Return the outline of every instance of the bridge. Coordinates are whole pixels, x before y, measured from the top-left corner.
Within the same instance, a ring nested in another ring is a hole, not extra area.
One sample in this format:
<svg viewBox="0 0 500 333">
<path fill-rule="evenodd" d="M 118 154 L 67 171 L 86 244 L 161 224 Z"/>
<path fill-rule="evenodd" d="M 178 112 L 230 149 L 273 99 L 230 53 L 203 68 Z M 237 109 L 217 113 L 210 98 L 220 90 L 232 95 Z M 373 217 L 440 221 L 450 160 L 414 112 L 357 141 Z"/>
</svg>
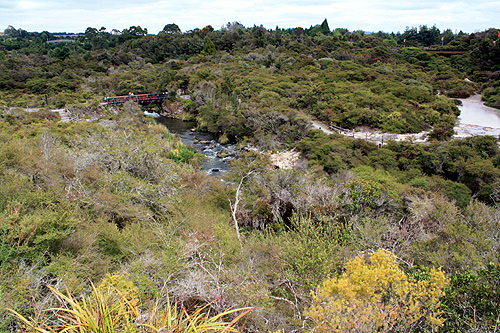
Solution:
<svg viewBox="0 0 500 333">
<path fill-rule="evenodd" d="M 163 100 L 168 99 L 168 93 L 157 93 L 153 94 L 143 94 L 135 95 L 131 94 L 122 96 L 118 96 L 106 97 L 103 100 L 104 104 L 115 106 L 113 105 L 119 105 L 123 104 L 128 101 L 132 101 L 136 102 L 140 104 L 162 104 Z"/>
</svg>

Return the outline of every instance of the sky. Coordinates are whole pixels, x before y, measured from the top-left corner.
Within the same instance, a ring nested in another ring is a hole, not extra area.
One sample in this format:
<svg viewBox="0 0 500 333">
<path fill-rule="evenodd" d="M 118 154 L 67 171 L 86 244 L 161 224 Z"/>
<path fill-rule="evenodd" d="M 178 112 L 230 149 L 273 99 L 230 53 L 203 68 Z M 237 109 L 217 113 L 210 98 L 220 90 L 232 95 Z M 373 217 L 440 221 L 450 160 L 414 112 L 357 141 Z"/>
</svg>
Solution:
<svg viewBox="0 0 500 333">
<path fill-rule="evenodd" d="M 267 29 L 300 27 L 307 28 L 321 23 L 326 18 L 331 29 L 346 28 L 350 31 L 359 30 L 378 32 L 403 32 L 408 27 L 418 27 L 424 25 L 430 27 L 434 25 L 441 30 L 450 29 L 454 32 L 462 31 L 468 33 L 483 31 L 490 28 L 500 28 L 500 0 L 476 0 L 460 1 L 438 0 L 295 0 L 214 0 L 210 1 L 190 0 L 71 0 L 0 0 L 0 31 L 10 26 L 28 31 L 71 32 L 84 32 L 87 27 L 124 30 L 132 26 L 140 26 L 147 29 L 148 33 L 157 34 L 166 24 L 176 23 L 182 31 L 186 31 L 211 25 L 214 29 L 218 29 L 230 22 L 238 22 L 247 27 L 263 25 Z"/>
</svg>

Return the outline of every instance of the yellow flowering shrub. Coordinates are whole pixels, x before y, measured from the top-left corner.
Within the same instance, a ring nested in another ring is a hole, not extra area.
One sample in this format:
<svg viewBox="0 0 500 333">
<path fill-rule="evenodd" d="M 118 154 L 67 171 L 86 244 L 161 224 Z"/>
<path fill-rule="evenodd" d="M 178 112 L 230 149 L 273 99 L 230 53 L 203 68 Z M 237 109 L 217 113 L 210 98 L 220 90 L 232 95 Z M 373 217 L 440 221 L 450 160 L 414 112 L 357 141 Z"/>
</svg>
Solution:
<svg viewBox="0 0 500 333">
<path fill-rule="evenodd" d="M 304 313 L 315 322 L 317 332 L 373 332 L 410 331 L 418 326 L 424 326 L 432 329 L 442 325 L 444 320 L 439 318 L 439 300 L 443 293 L 448 281 L 441 269 L 431 269 L 428 280 L 418 281 L 409 277 L 399 268 L 396 256 L 387 250 L 379 250 L 370 256 L 368 260 L 360 256 L 348 262 L 342 275 L 338 277 L 325 280 L 313 297 L 313 305 Z"/>
</svg>

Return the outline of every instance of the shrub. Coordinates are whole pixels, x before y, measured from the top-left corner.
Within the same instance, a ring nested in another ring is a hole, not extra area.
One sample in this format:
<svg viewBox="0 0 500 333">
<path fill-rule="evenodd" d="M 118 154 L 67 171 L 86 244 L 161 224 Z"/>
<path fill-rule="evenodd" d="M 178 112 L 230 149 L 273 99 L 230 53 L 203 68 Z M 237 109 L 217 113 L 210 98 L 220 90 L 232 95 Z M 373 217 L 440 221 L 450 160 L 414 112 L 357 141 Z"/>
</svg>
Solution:
<svg viewBox="0 0 500 333">
<path fill-rule="evenodd" d="M 196 166 L 198 166 L 203 158 L 202 154 L 197 152 L 194 148 L 187 147 L 181 143 L 176 143 L 177 148 L 167 152 L 166 155 L 167 158 L 175 160 L 176 162 L 189 163 L 193 164 Z"/>
<path fill-rule="evenodd" d="M 365 332 L 414 331 L 419 327 L 427 327 L 433 329 L 443 324 L 444 320 L 440 318 L 439 304 L 439 298 L 444 295 L 443 290 L 448 283 L 443 272 L 438 269 L 431 269 L 428 280 L 417 281 L 407 276 L 398 266 L 396 256 L 387 250 L 379 250 L 370 256 L 368 260 L 360 256 L 347 263 L 344 273 L 339 277 L 325 280 L 314 296 L 313 304 L 305 313 L 314 321 L 317 332 L 340 332 L 345 331 L 354 332 Z"/>
<path fill-rule="evenodd" d="M 498 326 L 498 319 L 500 316 L 500 291 L 499 287 L 500 277 L 500 265 L 491 263 L 485 267 L 480 269 L 475 274 L 469 270 L 454 274 L 450 279 L 450 284 L 446 291 L 446 295 L 443 299 L 444 316 L 447 320 L 441 330 L 448 332 L 480 331 L 494 331 Z"/>
<path fill-rule="evenodd" d="M 295 284 L 304 288 L 307 293 L 328 276 L 340 270 L 346 250 L 343 245 L 345 245 L 343 240 L 349 231 L 342 230 L 336 225 L 327 221 L 315 221 L 310 217 L 299 216 L 295 215 L 291 220 L 292 229 L 281 235 L 279 247 L 282 265 L 282 269 L 286 277 Z"/>
</svg>

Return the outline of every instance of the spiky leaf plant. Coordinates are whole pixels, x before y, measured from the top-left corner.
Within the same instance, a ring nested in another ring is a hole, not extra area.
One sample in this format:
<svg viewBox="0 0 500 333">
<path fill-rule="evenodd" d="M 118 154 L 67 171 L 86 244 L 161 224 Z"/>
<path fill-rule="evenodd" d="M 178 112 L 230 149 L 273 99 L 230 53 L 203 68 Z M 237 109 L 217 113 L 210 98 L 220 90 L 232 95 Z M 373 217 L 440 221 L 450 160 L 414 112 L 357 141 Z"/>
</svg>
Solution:
<svg viewBox="0 0 500 333">
<path fill-rule="evenodd" d="M 148 307 L 147 311 L 142 311 L 140 304 L 136 298 L 134 287 L 124 291 L 109 283 L 105 289 L 102 284 L 97 287 L 93 285 L 91 295 L 78 300 L 68 291 L 67 296 L 52 287 L 48 287 L 60 301 L 61 306 L 44 310 L 48 315 L 42 320 L 26 318 L 14 310 L 9 310 L 17 316 L 23 324 L 26 332 L 50 333 L 55 332 L 84 333 L 122 333 L 137 332 L 166 333 L 239 332 L 236 325 L 252 308 L 231 309 L 222 313 L 211 315 L 208 309 L 209 305 L 190 312 L 185 309 L 181 309 L 167 301 L 165 306 L 161 307 L 158 301 Z M 232 317 L 238 313 L 231 321 L 226 321 L 225 317 Z"/>
</svg>

